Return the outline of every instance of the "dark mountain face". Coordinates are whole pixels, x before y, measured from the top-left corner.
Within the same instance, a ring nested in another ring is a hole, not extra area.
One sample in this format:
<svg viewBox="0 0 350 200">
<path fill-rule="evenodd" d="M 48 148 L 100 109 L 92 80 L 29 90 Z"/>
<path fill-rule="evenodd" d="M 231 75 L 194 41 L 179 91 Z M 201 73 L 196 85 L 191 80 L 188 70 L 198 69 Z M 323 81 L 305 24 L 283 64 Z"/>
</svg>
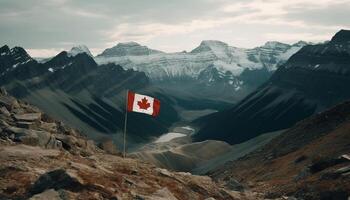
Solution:
<svg viewBox="0 0 350 200">
<path fill-rule="evenodd" d="M 10 50 L 6 45 L 0 49 L 1 56 L 0 57 L 1 74 L 0 85 L 5 86 L 10 93 L 15 96 L 28 101 L 44 110 L 51 115 L 80 130 L 93 139 L 99 140 L 109 135 L 122 132 L 124 123 L 125 94 L 127 89 L 155 96 L 161 100 L 162 104 L 162 111 L 159 117 L 155 118 L 139 114 L 130 113 L 129 118 L 128 131 L 129 139 L 131 143 L 136 141 L 141 142 L 150 139 L 151 136 L 157 136 L 167 131 L 168 127 L 175 121 L 178 120 L 178 116 L 172 105 L 173 100 L 163 95 L 160 91 L 153 89 L 144 73 L 131 70 L 124 70 L 121 66 L 113 64 L 97 65 L 93 58 L 85 53 L 81 53 L 74 56 L 67 54 L 67 52 L 62 52 L 47 62 L 42 64 L 35 61 L 26 53 L 24 49 L 16 47 Z"/>
<path fill-rule="evenodd" d="M 40 66 L 39 66 L 37 62 L 29 56 L 23 48 L 19 47 L 15 47 L 11 49 L 6 45 L 0 48 L 0 83 L 4 83 L 9 81 L 12 79 L 18 79 L 22 80 L 42 73 L 44 69 Z"/>
<path fill-rule="evenodd" d="M 224 182 L 233 179 L 250 186 L 254 185 L 254 190 L 263 192 L 268 199 L 285 195 L 289 196 L 293 196 L 299 199 L 347 199 L 350 193 L 350 176 L 349 172 L 350 160 L 348 154 L 350 150 L 350 102 L 348 101 L 335 106 L 328 110 L 305 119 L 273 139 L 264 146 L 246 155 L 235 161 L 229 162 L 211 172 L 211 176 L 220 182 Z"/>
<path fill-rule="evenodd" d="M 349 31 L 342 30 L 335 35 L 330 42 L 322 44 L 310 45 L 304 47 L 290 58 L 285 64 L 281 66 L 269 80 L 254 92 L 249 95 L 236 106 L 232 109 L 208 115 L 194 122 L 201 127 L 198 133 L 194 136 L 195 140 L 216 139 L 222 140 L 232 143 L 240 143 L 263 133 L 273 131 L 290 127 L 298 121 L 335 104 L 350 98 L 350 91 L 348 87 L 350 83 L 350 43 Z"/>
<path fill-rule="evenodd" d="M 113 63 L 119 64 L 127 69 L 134 69 L 145 72 L 153 84 L 166 90 L 171 90 L 180 93 L 184 92 L 198 96 L 198 100 L 207 99 L 235 104 L 248 94 L 255 90 L 263 82 L 267 81 L 274 71 L 294 53 L 307 43 L 301 42 L 291 45 L 278 42 L 268 42 L 262 46 L 251 49 L 246 49 L 234 47 L 220 41 L 212 40 L 201 41 L 199 46 L 190 52 L 165 53 L 153 50 L 133 42 L 129 43 L 121 43 L 111 48 L 94 58 L 98 64 Z"/>
</svg>

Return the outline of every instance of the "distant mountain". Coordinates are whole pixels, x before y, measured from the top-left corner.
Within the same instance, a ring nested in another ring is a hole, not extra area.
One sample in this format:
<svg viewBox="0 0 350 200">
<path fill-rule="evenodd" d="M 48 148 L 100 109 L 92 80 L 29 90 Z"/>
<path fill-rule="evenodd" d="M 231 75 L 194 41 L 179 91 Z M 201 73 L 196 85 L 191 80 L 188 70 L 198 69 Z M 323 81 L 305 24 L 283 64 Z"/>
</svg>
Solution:
<svg viewBox="0 0 350 200">
<path fill-rule="evenodd" d="M 268 42 L 263 46 L 252 49 L 245 49 L 233 47 L 223 42 L 219 41 L 210 40 L 201 42 L 201 44 L 190 52 L 170 53 L 165 53 L 153 50 L 133 42 L 129 43 L 121 43 L 110 49 L 106 50 L 95 58 L 96 62 L 100 64 L 111 63 L 119 64 L 127 69 L 133 69 L 145 72 L 152 82 L 166 89 L 171 88 L 181 90 L 185 90 L 190 93 L 202 96 L 206 98 L 216 97 L 220 96 L 218 90 L 222 94 L 221 97 L 231 102 L 235 102 L 254 89 L 269 78 L 278 65 L 283 63 L 294 53 L 307 43 L 301 42 L 291 45 L 275 42 Z M 200 87 L 201 93 L 197 92 Z"/>
<path fill-rule="evenodd" d="M 183 76 L 195 78 L 199 75 L 201 71 L 212 65 L 222 72 L 231 71 L 234 75 L 238 75 L 246 69 L 259 69 L 265 67 L 270 71 L 276 69 L 276 65 L 280 62 L 286 61 L 290 56 L 307 43 L 299 42 L 293 45 L 290 45 L 277 42 L 268 42 L 263 46 L 252 49 L 245 49 L 232 47 L 225 43 L 220 41 L 209 40 L 201 42 L 201 44 L 190 52 L 170 53 L 165 53 L 151 49 L 133 42 L 127 43 L 121 43 L 109 49 L 107 49 L 95 58 L 98 63 L 105 63 L 114 62 L 122 65 L 126 68 L 133 68 L 146 73 L 151 79 L 158 80 L 183 77 Z M 148 53 L 138 53 L 140 52 L 150 52 Z"/>
<path fill-rule="evenodd" d="M 160 51 L 154 50 L 149 48 L 145 46 L 141 46 L 141 45 L 135 42 L 129 42 L 127 43 L 120 43 L 113 47 L 105 50 L 99 55 L 97 56 L 101 57 L 105 57 L 124 56 L 143 56 L 147 55 L 163 53 Z"/>
<path fill-rule="evenodd" d="M 273 139 L 265 145 L 244 156 L 237 160 L 225 164 L 213 170 L 209 173 L 211 177 L 224 184 L 229 185 L 235 181 L 255 191 L 265 193 L 264 198 L 273 199 L 282 196 L 294 197 L 298 199 L 308 199 L 312 200 L 327 199 L 348 199 L 350 192 L 350 171 L 350 102 L 348 101 L 335 106 L 326 111 L 305 119 Z"/>
<path fill-rule="evenodd" d="M 291 57 L 286 63 L 280 66 L 270 79 L 255 91 L 241 101 L 231 109 L 213 114 L 199 119 L 195 122 L 200 128 L 199 132 L 193 137 L 198 141 L 209 139 L 214 139 L 223 140 L 232 144 L 240 143 L 261 134 L 290 127 L 297 122 L 315 113 L 323 110 L 335 104 L 350 98 L 350 91 L 348 87 L 350 83 L 350 31 L 340 30 L 328 43 L 305 46 Z"/>
<path fill-rule="evenodd" d="M 84 52 L 73 55 L 69 52 L 64 51 L 44 63 L 39 63 L 30 57 L 23 48 L 17 47 L 10 49 L 5 45 L 1 50 L 0 60 L 1 64 L 1 74 L 0 85 L 6 87 L 9 93 L 19 98 L 24 99 L 44 110 L 51 115 L 82 131 L 92 139 L 99 140 L 105 137 L 110 137 L 110 134 L 121 133 L 124 125 L 125 92 L 127 88 L 132 90 L 155 95 L 154 92 L 160 92 L 156 95 L 162 102 L 162 111 L 158 118 L 154 118 L 132 113 L 129 116 L 129 123 L 128 130 L 130 145 L 136 141 L 142 142 L 166 132 L 169 126 L 178 119 L 177 113 L 170 104 L 171 100 L 163 95 L 160 91 L 150 86 L 149 80 L 143 72 L 138 72 L 131 70 L 124 70 L 121 66 L 113 64 L 97 65 L 93 58 Z"/>
<path fill-rule="evenodd" d="M 176 122 L 195 118 L 197 114 L 192 114 L 199 110 L 208 109 L 206 113 L 226 108 L 232 104 L 217 100 L 203 99 L 199 102 L 200 98 L 182 91 L 173 92 L 165 90 L 152 84 L 144 72 L 138 72 L 131 69 L 124 70 L 121 66 L 113 63 L 98 65 L 91 56 L 86 53 L 87 48 L 75 49 L 75 53 L 63 51 L 44 62 L 40 63 L 30 57 L 23 48 L 17 47 L 11 49 L 6 46 L 0 48 L 1 52 L 0 58 L 1 66 L 0 86 L 5 86 L 9 93 L 17 97 L 32 103 L 51 115 L 82 131 L 92 139 L 99 141 L 105 137 L 119 137 L 122 132 L 124 125 L 125 93 L 127 89 L 144 94 L 154 96 L 161 101 L 161 114 L 156 118 L 133 113 L 129 113 L 128 132 L 128 142 L 131 147 L 134 143 L 140 145 L 145 142 L 166 133 L 171 125 Z M 121 143 L 123 138 L 116 138 L 117 142 Z M 193 100 L 199 103 L 193 104 Z"/>
<path fill-rule="evenodd" d="M 3 83 L 7 82 L 13 79 L 17 79 L 22 80 L 43 73 L 45 70 L 45 68 L 41 66 L 37 66 L 37 62 L 29 56 L 25 50 L 23 48 L 19 47 L 15 47 L 11 49 L 6 45 L 0 48 L 0 84 Z"/>
<path fill-rule="evenodd" d="M 90 56 L 93 57 L 93 56 L 87 46 L 83 45 L 80 45 L 72 47 L 70 51 L 69 50 L 68 55 L 75 56 L 81 53 L 85 53 Z"/>
</svg>

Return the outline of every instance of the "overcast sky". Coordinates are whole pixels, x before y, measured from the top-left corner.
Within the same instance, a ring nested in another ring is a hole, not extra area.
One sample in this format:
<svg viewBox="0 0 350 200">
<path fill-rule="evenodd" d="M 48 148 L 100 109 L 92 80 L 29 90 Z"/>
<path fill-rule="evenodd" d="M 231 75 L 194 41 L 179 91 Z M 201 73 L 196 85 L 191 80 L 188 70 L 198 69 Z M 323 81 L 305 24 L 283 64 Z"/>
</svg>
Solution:
<svg viewBox="0 0 350 200">
<path fill-rule="evenodd" d="M 21 46 L 28 50 L 33 57 L 42 57 L 51 56 L 62 50 L 66 50 L 77 44 L 84 44 L 88 46 L 94 55 L 98 54 L 107 47 L 111 47 L 120 42 L 134 41 L 154 49 L 170 52 L 194 49 L 203 40 L 220 40 L 237 47 L 253 47 L 261 45 L 268 41 L 273 40 L 291 43 L 301 40 L 312 41 L 318 41 L 329 40 L 339 29 L 350 29 L 350 0 L 43 0 L 0 0 L 0 45 Z"/>
</svg>

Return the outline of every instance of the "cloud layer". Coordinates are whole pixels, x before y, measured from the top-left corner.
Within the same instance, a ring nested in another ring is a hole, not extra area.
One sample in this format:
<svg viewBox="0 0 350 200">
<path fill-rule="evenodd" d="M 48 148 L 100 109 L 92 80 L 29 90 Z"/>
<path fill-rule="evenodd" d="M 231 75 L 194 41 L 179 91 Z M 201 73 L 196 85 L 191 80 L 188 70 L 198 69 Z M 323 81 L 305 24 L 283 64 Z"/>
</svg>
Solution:
<svg viewBox="0 0 350 200">
<path fill-rule="evenodd" d="M 275 40 L 292 43 L 299 40 L 316 41 L 328 40 L 338 29 L 350 29 L 350 0 L 214 0 L 136 0 L 132 1 L 128 0 L 48 0 L 44 1 L 36 0 L 1 0 L 0 5 L 0 45 L 7 44 L 11 46 L 19 45 L 28 49 L 32 56 L 51 56 L 64 49 L 68 49 L 77 44 L 86 44 L 95 54 L 120 42 L 135 41 L 159 50 L 171 52 L 175 51 L 190 50 L 196 46 L 203 40 L 211 39 L 220 40 L 239 47 L 251 47 L 260 45 L 269 40 Z"/>
</svg>

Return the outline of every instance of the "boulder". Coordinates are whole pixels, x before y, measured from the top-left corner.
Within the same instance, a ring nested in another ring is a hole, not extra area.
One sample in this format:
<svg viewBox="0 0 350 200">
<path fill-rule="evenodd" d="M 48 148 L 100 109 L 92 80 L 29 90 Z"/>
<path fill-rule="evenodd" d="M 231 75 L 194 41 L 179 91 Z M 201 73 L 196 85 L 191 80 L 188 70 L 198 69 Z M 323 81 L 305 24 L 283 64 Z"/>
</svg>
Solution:
<svg viewBox="0 0 350 200">
<path fill-rule="evenodd" d="M 304 168 L 294 177 L 294 181 L 298 181 L 302 180 L 311 175 L 310 169 L 307 167 L 305 168 Z"/>
<path fill-rule="evenodd" d="M 49 200 L 47 199 L 54 200 L 62 200 L 62 198 L 61 198 L 59 193 L 56 191 L 52 189 L 48 189 L 50 190 L 47 190 L 39 194 L 37 194 L 31 197 L 29 200 Z"/>
<path fill-rule="evenodd" d="M 13 133 L 15 136 L 15 141 L 21 142 L 24 144 L 34 146 L 39 146 L 47 148 L 52 148 L 59 149 L 62 147 L 62 143 L 60 141 L 56 140 L 56 138 L 48 132 L 44 131 L 40 131 L 22 128 L 14 127 L 7 127 L 7 132 Z"/>
<path fill-rule="evenodd" d="M 36 121 L 40 121 L 41 117 L 41 113 L 28 113 L 24 114 L 15 114 L 14 117 L 17 121 L 26 121 L 31 122 Z"/>
<path fill-rule="evenodd" d="M 56 123 L 40 122 L 40 125 L 39 125 L 41 129 L 51 132 L 57 132 L 57 125 Z"/>
<path fill-rule="evenodd" d="M 54 135 L 57 140 L 61 141 L 62 145 L 62 146 L 65 150 L 69 151 L 75 148 L 75 147 L 77 143 L 77 139 L 75 137 L 68 135 L 58 134 L 56 134 Z"/>
<path fill-rule="evenodd" d="M 3 128 L 8 127 L 11 126 L 5 121 L 1 119 L 0 120 L 0 127 L 5 127 Z"/>
<path fill-rule="evenodd" d="M 46 145 L 45 146 L 46 148 L 53 149 L 60 149 L 64 148 L 62 146 L 62 142 L 58 140 L 53 136 L 51 135 Z"/>
<path fill-rule="evenodd" d="M 77 175 L 75 171 L 62 169 L 57 169 L 52 171 L 51 171 L 44 174 L 39 177 L 32 186 L 29 190 L 29 193 L 33 195 L 41 193 L 46 190 L 51 189 L 59 190 L 62 189 L 68 189 L 71 191 L 80 191 L 84 184 L 84 181 Z"/>
<path fill-rule="evenodd" d="M 226 182 L 225 185 L 228 189 L 235 191 L 240 191 L 240 192 L 244 191 L 244 188 L 242 184 L 237 181 L 237 180 L 233 178 L 228 178 L 230 179 L 224 182 Z"/>
<path fill-rule="evenodd" d="M 348 166 L 347 166 L 340 168 L 335 171 L 337 173 L 342 174 L 350 172 L 350 165 Z"/>
<path fill-rule="evenodd" d="M 35 125 L 33 122 L 19 121 L 17 123 L 16 121 L 16 126 L 20 128 L 31 129 L 32 129 L 36 126 Z"/>
<path fill-rule="evenodd" d="M 80 154 L 86 156 L 93 154 L 96 150 L 96 148 L 95 143 L 91 140 L 81 139 L 83 138 L 77 138 L 73 136 L 69 135 L 59 134 L 55 134 L 54 137 L 62 143 L 62 147 L 66 150 L 74 154 Z"/>
<path fill-rule="evenodd" d="M 320 177 L 320 180 L 328 180 L 337 179 L 341 177 L 342 176 L 349 176 L 350 174 L 350 166 L 345 166 L 343 167 L 338 169 L 323 173 Z"/>
<path fill-rule="evenodd" d="M 111 154 L 118 155 L 119 153 L 116 146 L 113 142 L 112 140 L 108 140 L 108 141 L 101 142 L 99 145 L 99 147 L 107 153 Z"/>
<path fill-rule="evenodd" d="M 144 199 L 160 200 L 177 200 L 177 199 L 171 192 L 168 188 L 163 188 L 158 190 L 153 194 L 153 195 L 147 198 Z"/>
<path fill-rule="evenodd" d="M 5 106 L 4 106 L 0 108 L 0 114 L 2 114 L 7 117 L 9 117 L 11 114 L 10 113 Z"/>
<path fill-rule="evenodd" d="M 9 95 L 8 94 L 5 88 L 4 87 L 0 87 L 0 94 L 5 96 Z"/>
<path fill-rule="evenodd" d="M 343 154 L 340 158 L 344 159 L 348 161 L 350 161 L 350 154 Z"/>
<path fill-rule="evenodd" d="M 40 146 L 39 143 L 39 139 L 40 139 L 36 133 L 32 132 L 29 132 L 23 135 L 21 135 L 17 137 L 15 137 L 15 141 L 18 141 L 24 144 L 34 146 Z"/>
<path fill-rule="evenodd" d="M 14 98 L 10 96 L 6 96 L 0 95 L 0 106 L 4 106 L 9 110 L 13 110 L 11 109 L 18 108 L 19 106 L 19 105 L 18 101 Z"/>
<path fill-rule="evenodd" d="M 313 162 L 308 168 L 309 168 L 311 173 L 316 173 L 333 166 L 346 162 L 348 162 L 348 160 L 342 157 L 337 157 L 339 158 L 322 158 L 318 160 L 314 161 Z"/>
</svg>

